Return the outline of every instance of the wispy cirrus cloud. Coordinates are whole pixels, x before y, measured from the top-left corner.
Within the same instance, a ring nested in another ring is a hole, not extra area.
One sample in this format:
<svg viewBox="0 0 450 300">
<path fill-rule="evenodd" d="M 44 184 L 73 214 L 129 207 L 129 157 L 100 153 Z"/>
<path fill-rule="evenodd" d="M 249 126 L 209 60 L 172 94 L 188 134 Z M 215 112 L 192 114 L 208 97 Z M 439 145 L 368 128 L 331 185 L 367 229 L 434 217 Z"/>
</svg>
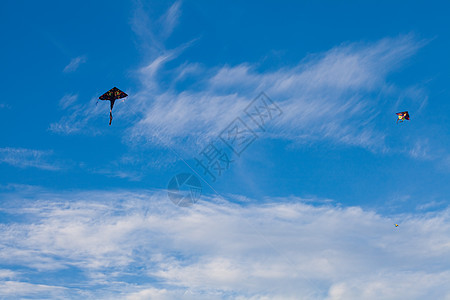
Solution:
<svg viewBox="0 0 450 300">
<path fill-rule="evenodd" d="M 36 299 L 44 297 L 47 298 L 63 298 L 68 296 L 64 288 L 56 286 L 39 284 L 31 284 L 26 282 L 16 281 L 11 280 L 9 281 L 0 281 L 0 286 L 1 294 L 3 299 L 12 299 L 17 298 L 19 294 L 21 297 L 25 297 L 33 299 Z"/>
<path fill-rule="evenodd" d="M 132 28 L 140 40 L 140 45 L 144 50 L 145 52 L 149 52 L 151 56 L 166 50 L 164 42 L 172 33 L 178 23 L 181 13 L 181 1 L 175 1 L 167 10 L 167 11 L 155 20 L 149 17 L 151 10 L 147 8 L 143 1 L 137 0 L 139 1 L 135 1 L 135 7 L 132 20 L 131 21 Z"/>
<path fill-rule="evenodd" d="M 75 104 L 78 99 L 78 95 L 76 94 L 66 94 L 61 98 L 59 102 L 59 106 L 63 109 L 67 109 L 70 106 L 74 104 Z"/>
<path fill-rule="evenodd" d="M 105 175 L 109 177 L 114 177 L 124 179 L 128 179 L 132 181 L 138 181 L 142 179 L 143 175 L 136 172 L 131 171 L 117 170 L 116 168 L 112 168 L 112 170 L 111 167 L 108 169 L 104 169 L 92 170 L 93 173 L 101 174 Z"/>
<path fill-rule="evenodd" d="M 410 146 L 409 155 L 414 158 L 423 159 L 432 159 L 432 151 L 429 140 L 427 139 L 418 139 L 411 145 Z"/>
<path fill-rule="evenodd" d="M 312 141 L 323 140 L 361 147 L 376 151 L 387 151 L 384 128 L 377 128 L 375 119 L 382 109 L 391 108 L 399 104 L 406 95 L 416 101 L 421 109 L 426 102 L 426 96 L 420 88 L 408 87 L 406 91 L 398 90 L 394 84 L 387 81 L 387 76 L 393 72 L 424 45 L 424 41 L 418 41 L 411 35 L 383 39 L 376 42 L 343 44 L 325 52 L 312 55 L 295 65 L 277 70 L 259 72 L 257 66 L 245 62 L 235 66 L 203 67 L 197 63 L 184 61 L 182 65 L 171 69 L 166 67 L 166 63 L 177 59 L 182 49 L 167 50 L 164 45 L 166 37 L 153 26 L 141 2 L 137 2 L 132 30 L 142 39 L 141 47 L 149 54 L 150 62 L 138 72 L 143 88 L 137 92 L 135 101 L 144 107 L 143 116 L 131 131 L 130 140 L 142 137 L 160 145 L 173 147 L 180 144 L 181 140 L 199 144 L 217 135 L 263 90 L 280 105 L 285 113 L 270 137 L 281 138 L 296 143 L 308 143 Z M 180 5 L 178 1 L 158 20 L 166 25 L 162 28 L 173 28 L 172 24 L 177 24 L 181 14 Z M 180 91 L 175 87 L 189 79 L 195 84 Z M 385 100 L 385 96 L 400 98 L 396 103 Z M 168 87 L 160 88 L 160 81 L 171 82 Z"/>
<path fill-rule="evenodd" d="M 53 170 L 51 171 L 62 169 L 58 162 L 52 159 L 53 152 L 49 150 L 39 150 L 20 148 L 13 148 L 7 147 L 5 148 L 0 148 L 0 162 L 8 164 L 16 167 L 23 168 L 27 168 L 31 167 L 36 168 L 47 170 Z"/>
<path fill-rule="evenodd" d="M 21 269 L 20 277 L 6 280 L 22 282 L 22 288 L 14 296 L 19 297 L 35 290 L 36 280 L 31 274 L 45 272 L 47 280 L 57 279 L 66 296 L 83 295 L 98 299 L 221 299 L 378 299 L 397 299 L 403 297 L 420 300 L 424 295 L 433 295 L 434 299 L 449 297 L 450 262 L 447 258 L 450 253 L 450 212 L 446 209 L 430 213 L 413 213 L 387 217 L 358 207 L 341 207 L 333 205 L 310 205 L 298 198 L 266 200 L 264 204 L 252 201 L 240 204 L 208 197 L 190 209 L 177 208 L 168 200 L 164 191 L 106 192 L 96 191 L 57 193 L 48 192 L 30 195 L 21 193 L 2 194 L 1 213 L 15 216 L 15 222 L 1 224 L 0 259 L 9 261 L 4 270 Z M 13 297 L 0 288 L 0 297 Z M 35 296 L 46 295 L 46 290 Z M 418 278 L 424 279 L 418 286 Z"/>
<path fill-rule="evenodd" d="M 77 57 L 72 59 L 68 65 L 67 64 L 63 70 L 64 73 L 68 73 L 75 72 L 81 64 L 85 63 L 87 60 L 86 56 L 79 56 Z"/>
<path fill-rule="evenodd" d="M 96 105 L 96 99 L 92 99 L 86 103 L 78 103 L 78 94 L 66 94 L 60 99 L 59 104 L 62 110 L 63 110 L 67 113 L 58 121 L 50 124 L 49 129 L 51 131 L 62 134 L 74 134 L 84 132 L 96 135 L 98 132 L 90 128 L 89 132 L 86 129 L 90 121 L 101 114 L 102 105 Z"/>
<path fill-rule="evenodd" d="M 0 269 L 0 278 L 2 279 L 9 278 L 13 278 L 18 277 L 16 276 L 20 273 L 9 270 Z"/>
<path fill-rule="evenodd" d="M 171 68 L 185 48 L 193 46 L 191 42 L 174 49 L 166 49 L 165 40 L 179 22 L 181 14 L 181 2 L 174 2 L 160 18 L 151 18 L 144 2 L 137 1 L 131 24 L 149 61 L 136 72 L 142 87 L 133 93 L 133 103 L 124 114 L 129 114 L 134 122 L 123 138 L 132 143 L 139 143 L 143 140 L 157 147 L 183 147 L 184 151 L 193 151 L 217 136 L 235 118 L 240 115 L 249 103 L 263 90 L 270 97 L 283 109 L 283 115 L 265 136 L 284 140 L 296 144 L 326 141 L 343 145 L 360 147 L 379 152 L 390 151 L 390 146 L 386 141 L 387 131 L 375 120 L 387 110 L 394 110 L 406 97 L 420 109 L 427 101 L 426 94 L 418 87 L 409 87 L 404 91 L 396 87 L 394 83 L 388 81 L 388 77 L 417 52 L 425 44 L 410 35 L 382 39 L 371 43 L 350 43 L 337 46 L 327 51 L 309 56 L 293 66 L 267 71 L 258 71 L 258 66 L 245 62 L 233 66 L 225 65 L 214 67 L 207 67 L 195 62 L 183 61 Z M 68 114 L 49 126 L 52 131 L 67 134 L 80 133 L 93 120 L 93 116 L 101 112 L 90 103 L 83 106 L 72 105 L 66 108 Z M 416 152 L 409 153 L 414 157 L 420 153 Z M 194 82 L 190 86 L 185 82 Z M 181 84 L 183 89 L 177 88 Z"/>
<path fill-rule="evenodd" d="M 407 101 L 410 108 L 422 109 L 428 100 L 426 94 L 420 87 L 412 86 L 401 89 L 387 79 L 426 43 L 410 35 L 382 39 L 376 42 L 366 43 L 361 42 L 342 44 L 324 52 L 311 55 L 294 65 L 276 70 L 260 71 L 257 65 L 244 62 L 233 66 L 225 65 L 214 67 L 207 67 L 195 62 L 184 61 L 173 65 L 186 48 L 192 46 L 192 41 L 174 49 L 166 49 L 165 40 L 179 22 L 181 14 L 181 2 L 174 2 L 160 18 L 150 18 L 145 4 L 138 0 L 131 23 L 134 31 L 141 41 L 140 46 L 150 60 L 136 72 L 142 86 L 132 94 L 133 104 L 125 113 L 135 120 L 123 138 L 130 143 L 148 142 L 155 147 L 182 147 L 184 151 L 194 151 L 216 137 L 235 118 L 240 115 L 249 103 L 263 90 L 283 109 L 283 115 L 265 136 L 284 140 L 296 145 L 325 141 L 340 145 L 361 147 L 376 152 L 386 152 L 392 150 L 392 145 L 385 141 L 388 134 L 384 126 L 376 120 L 387 111 L 394 111 Z M 50 130 L 65 134 L 81 133 L 100 111 L 91 104 L 82 106 L 76 105 L 66 109 L 69 113 L 59 121 L 50 125 Z M 415 151 L 403 150 L 413 158 L 423 157 L 425 150 L 417 145 Z M 190 86 L 185 82 L 194 82 Z"/>
<path fill-rule="evenodd" d="M 162 37 L 166 37 L 166 38 L 171 35 L 173 31 L 178 24 L 179 19 L 181 15 L 181 2 L 180 0 L 173 3 L 164 15 L 160 18 L 159 22 L 162 26 L 162 31 L 161 33 Z"/>
<path fill-rule="evenodd" d="M 314 55 L 293 66 L 274 71 L 258 72 L 256 66 L 246 63 L 235 66 L 226 66 L 208 69 L 203 67 L 200 73 L 195 71 L 202 67 L 195 63 L 185 63 L 173 70 L 174 74 L 170 79 L 173 83 L 170 88 L 163 91 L 158 88 L 158 83 L 170 70 L 165 69 L 165 63 L 178 58 L 170 50 L 154 59 L 139 72 L 143 87 L 136 95 L 136 101 L 144 106 L 144 116 L 132 129 L 132 137 L 146 137 L 154 142 L 174 146 L 182 139 L 200 142 L 217 136 L 261 91 L 265 91 L 282 109 L 284 113 L 275 127 L 271 136 L 297 143 L 306 143 L 317 140 L 327 140 L 347 145 L 352 145 L 378 151 L 387 150 L 383 128 L 378 128 L 374 120 L 382 110 L 394 106 L 382 96 L 395 97 L 395 89 L 386 77 L 408 59 L 424 44 L 415 40 L 411 35 L 394 38 L 388 38 L 372 43 L 355 43 L 339 46 L 320 54 Z M 191 79 L 196 85 L 178 92 L 176 85 L 187 78 Z M 423 93 L 416 93 L 420 106 Z M 413 89 L 409 89 L 409 96 L 413 97 Z"/>
</svg>

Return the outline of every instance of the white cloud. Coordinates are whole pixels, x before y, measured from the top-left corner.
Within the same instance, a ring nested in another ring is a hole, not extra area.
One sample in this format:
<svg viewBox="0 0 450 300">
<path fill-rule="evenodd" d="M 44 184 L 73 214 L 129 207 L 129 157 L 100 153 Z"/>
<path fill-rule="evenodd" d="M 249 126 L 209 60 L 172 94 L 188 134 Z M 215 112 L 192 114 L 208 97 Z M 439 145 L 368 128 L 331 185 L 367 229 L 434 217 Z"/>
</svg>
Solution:
<svg viewBox="0 0 450 300">
<path fill-rule="evenodd" d="M 124 179 L 128 179 L 132 181 L 139 181 L 142 177 L 142 175 L 136 172 L 130 172 L 121 170 L 117 170 L 114 166 L 111 170 L 111 165 L 110 168 L 106 169 L 92 170 L 93 173 L 102 174 L 110 177 L 114 177 Z"/>
<path fill-rule="evenodd" d="M 50 160 L 53 153 L 52 151 L 37 150 L 21 148 L 13 148 L 8 147 L 4 148 L 0 148 L 0 163 L 6 163 L 16 167 L 25 168 L 32 167 L 47 170 L 60 170 L 59 162 L 51 162 Z"/>
<path fill-rule="evenodd" d="M 446 283 L 450 278 L 450 211 L 446 209 L 432 213 L 410 214 L 388 217 L 357 207 L 342 207 L 330 205 L 314 206 L 294 198 L 259 204 L 248 202 L 243 205 L 207 198 L 189 209 L 182 209 L 173 205 L 163 192 L 103 192 L 97 191 L 57 194 L 46 191 L 34 196 L 15 194 L 5 196 L 1 209 L 3 213 L 15 215 L 20 222 L 0 225 L 3 233 L 0 237 L 0 259 L 12 266 L 27 267 L 33 271 L 50 273 L 58 271 L 58 281 L 72 293 L 84 293 L 98 299 L 146 299 L 357 299 L 392 299 L 396 298 L 421 299 L 426 295 L 433 295 L 433 299 L 444 299 L 450 296 L 450 289 Z M 81 284 L 69 274 L 73 268 L 81 269 L 84 282 L 91 282 L 82 289 L 71 290 L 71 286 Z M 27 279 L 27 270 L 20 273 L 22 282 L 36 283 Z M 98 283 L 105 287 L 101 292 L 93 289 Z"/>
<path fill-rule="evenodd" d="M 336 284 L 331 287 L 329 294 L 326 300 L 363 299 L 383 299 L 387 300 L 392 299 L 450 299 L 450 292 L 447 288 L 447 293 L 441 293 L 442 287 L 446 286 L 450 279 L 450 272 L 446 271 L 433 274 L 409 272 L 389 273 L 379 274 Z M 392 284 L 394 282 L 397 284 Z"/>
<path fill-rule="evenodd" d="M 171 35 L 174 29 L 177 25 L 179 19 L 181 15 L 180 7 L 181 5 L 181 1 L 175 1 L 167 11 L 161 18 L 159 22 L 161 23 L 162 31 L 162 35 L 163 37 L 167 37 Z"/>
<path fill-rule="evenodd" d="M 170 36 L 177 25 L 181 14 L 181 1 L 175 1 L 167 10 L 164 14 L 157 18 L 152 18 L 148 16 L 152 13 L 151 9 L 148 9 L 145 2 L 139 0 L 135 2 L 135 8 L 131 22 L 132 28 L 140 40 L 141 46 L 144 50 L 152 55 L 166 51 L 164 41 Z"/>
<path fill-rule="evenodd" d="M 80 57 L 73 58 L 67 66 L 66 65 L 63 71 L 64 73 L 68 73 L 75 72 L 81 64 L 86 62 L 86 57 L 84 56 L 78 56 Z"/>
<path fill-rule="evenodd" d="M 150 18 L 146 4 L 137 0 L 131 27 L 141 39 L 141 47 L 150 59 L 148 64 L 136 71 L 143 87 L 130 95 L 132 102 L 123 113 L 134 119 L 134 123 L 124 135 L 124 139 L 132 144 L 147 142 L 154 147 L 172 147 L 192 154 L 216 137 L 237 117 L 241 117 L 245 108 L 262 90 L 282 108 L 283 115 L 273 123 L 270 132 L 261 136 L 286 140 L 294 144 L 301 144 L 324 140 L 339 144 L 362 147 L 374 151 L 386 151 L 390 149 L 385 140 L 387 134 L 384 127 L 380 127 L 374 119 L 387 109 L 391 110 L 405 99 L 418 99 L 416 105 L 422 107 L 426 101 L 426 96 L 422 90 L 416 87 L 407 87 L 405 92 L 386 80 L 387 76 L 396 70 L 407 59 L 414 55 L 424 43 L 415 40 L 412 35 L 384 39 L 371 43 L 356 43 L 340 45 L 323 53 L 311 55 L 296 65 L 270 71 L 258 71 L 258 67 L 245 62 L 234 66 L 205 67 L 196 62 L 183 61 L 170 68 L 168 62 L 174 62 L 186 48 L 192 45 L 192 41 L 175 49 L 169 50 L 165 48 L 165 41 L 181 18 L 181 2 L 174 2 L 160 18 Z M 67 134 L 83 132 L 94 116 L 102 113 L 90 103 L 73 107 L 71 113 L 49 127 L 52 131 Z M 196 83 L 179 90 L 176 86 L 186 81 Z M 422 155 L 424 150 L 418 148 L 410 154 L 414 157 Z M 397 96 L 397 103 L 383 99 L 393 99 Z"/>
<path fill-rule="evenodd" d="M 432 157 L 430 153 L 431 153 L 431 149 L 430 144 L 428 139 L 419 139 L 421 140 L 417 140 L 411 145 L 411 149 L 409 151 L 409 155 L 414 158 L 419 159 L 431 159 Z"/>
<path fill-rule="evenodd" d="M 65 134 L 69 134 L 84 133 L 96 135 L 100 131 L 91 128 L 87 129 L 89 122 L 101 115 L 104 115 L 105 123 L 109 122 L 109 104 L 107 108 L 103 104 L 104 101 L 100 101 L 101 104 L 97 105 L 97 99 L 92 99 L 86 103 L 77 103 L 78 95 L 68 94 L 62 97 L 59 104 L 61 108 L 68 112 L 58 121 L 50 124 L 49 130 L 56 133 Z"/>
<path fill-rule="evenodd" d="M 50 298 L 64 298 L 65 293 L 65 289 L 61 287 L 44 285 L 40 284 L 32 284 L 24 282 L 14 281 L 0 281 L 0 294 L 2 297 L 2 299 L 17 299 L 18 297 L 22 297 L 43 298 L 41 297 Z"/>
<path fill-rule="evenodd" d="M 78 95 L 76 94 L 66 94 L 68 95 L 64 95 L 60 100 L 59 104 L 62 109 L 66 109 L 70 106 L 74 104 L 78 99 Z"/>
<path fill-rule="evenodd" d="M 132 129 L 131 138 L 143 137 L 155 143 L 174 146 L 181 140 L 193 143 L 202 143 L 217 136 L 234 118 L 242 115 L 245 108 L 261 91 L 265 91 L 281 108 L 284 113 L 274 126 L 271 137 L 281 138 L 296 143 L 301 143 L 324 139 L 343 144 L 363 147 L 373 150 L 387 150 L 383 129 L 378 129 L 373 121 L 382 110 L 393 104 L 379 99 L 380 93 L 391 93 L 396 90 L 386 80 L 387 75 L 395 70 L 406 59 L 412 56 L 422 44 L 415 41 L 411 35 L 397 38 L 387 38 L 371 44 L 356 43 L 336 47 L 324 53 L 313 56 L 295 66 L 274 71 L 258 72 L 255 66 L 244 63 L 239 65 L 210 69 L 203 68 L 202 72 L 198 74 L 199 65 L 186 63 L 175 69 L 170 88 L 158 89 L 165 63 L 170 60 L 176 59 L 177 55 L 169 52 L 154 59 L 139 72 L 144 88 L 136 93 L 135 101 L 140 108 L 144 108 L 144 116 Z M 197 84 L 190 89 L 184 88 L 180 93 L 175 87 L 177 82 L 191 76 Z M 414 89 L 409 88 L 408 97 L 413 97 Z M 417 89 L 417 95 L 423 98 L 423 92 Z"/>
<path fill-rule="evenodd" d="M 174 299 L 176 295 L 177 296 L 181 298 L 184 295 L 180 292 L 175 292 L 164 289 L 149 288 L 140 291 L 129 294 L 126 298 L 128 300 L 141 300 L 152 299 L 165 300 L 169 300 Z M 185 299 L 184 296 L 183 299 Z"/>
<path fill-rule="evenodd" d="M 0 279 L 10 278 L 14 278 L 18 276 L 17 275 L 18 273 L 11 270 L 4 269 L 0 269 Z"/>
<path fill-rule="evenodd" d="M 431 201 L 417 206 L 417 209 L 420 210 L 425 210 L 434 209 L 442 207 L 446 205 L 446 202 L 444 201 L 437 201 L 433 200 Z"/>
</svg>

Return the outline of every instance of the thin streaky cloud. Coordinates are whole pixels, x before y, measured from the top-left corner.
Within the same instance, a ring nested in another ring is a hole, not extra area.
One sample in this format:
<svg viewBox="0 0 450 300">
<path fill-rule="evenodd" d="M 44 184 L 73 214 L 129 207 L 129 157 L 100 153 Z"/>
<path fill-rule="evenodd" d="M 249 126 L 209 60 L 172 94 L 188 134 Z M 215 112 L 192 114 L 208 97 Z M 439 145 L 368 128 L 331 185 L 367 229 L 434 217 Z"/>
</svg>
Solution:
<svg viewBox="0 0 450 300">
<path fill-rule="evenodd" d="M 313 56 L 295 66 L 267 72 L 257 72 L 255 66 L 245 63 L 235 66 L 225 66 L 218 68 L 203 69 L 201 74 L 191 71 L 200 68 L 197 64 L 184 64 L 177 68 L 173 80 L 181 80 L 180 74 L 195 79 L 197 89 L 185 89 L 180 92 L 174 88 L 159 90 L 160 71 L 164 70 L 166 62 L 177 59 L 178 53 L 160 55 L 138 72 L 144 87 L 136 93 L 136 102 L 144 104 L 147 108 L 142 119 L 131 130 L 133 138 L 142 136 L 156 141 L 156 131 L 159 139 L 170 145 L 177 145 L 179 139 L 206 140 L 216 136 L 233 119 L 237 116 L 259 92 L 264 91 L 285 111 L 273 132 L 279 132 L 271 136 L 297 143 L 301 143 L 326 139 L 343 144 L 362 147 L 376 151 L 386 151 L 385 134 L 382 129 L 377 129 L 374 119 L 383 107 L 390 104 L 380 96 L 387 84 L 387 75 L 395 70 L 416 52 L 424 43 L 415 41 L 411 35 L 395 38 L 387 38 L 371 44 L 357 43 L 336 47 L 324 53 Z M 409 96 L 414 98 L 414 89 L 409 89 Z"/>
<path fill-rule="evenodd" d="M 85 63 L 87 60 L 85 56 L 78 56 L 80 57 L 73 58 L 68 65 L 67 64 L 63 70 L 64 73 L 68 73 L 75 72 L 81 64 Z"/>
<path fill-rule="evenodd" d="M 131 21 L 131 25 L 132 29 L 139 39 L 140 41 L 140 46 L 146 53 L 149 52 L 153 57 L 156 53 L 160 53 L 166 51 L 164 42 L 171 34 L 178 23 L 178 20 L 181 14 L 180 8 L 181 2 L 179 1 L 172 4 L 166 12 L 159 19 L 154 20 L 149 17 L 149 12 L 146 8 L 146 5 L 141 0 L 137 0 L 135 3 L 135 7 Z"/>
<path fill-rule="evenodd" d="M 16 281 L 11 280 L 9 281 L 0 281 L 0 287 L 2 299 L 17 299 L 17 297 L 25 297 L 34 299 L 43 298 L 41 297 L 50 298 L 63 298 L 68 296 L 64 287 L 40 284 L 31 284 L 26 282 Z"/>
<path fill-rule="evenodd" d="M 52 170 L 50 171 L 60 170 L 61 168 L 56 162 L 52 162 L 53 151 L 47 150 L 39 150 L 20 148 L 13 148 L 8 147 L 4 148 L 0 148 L 0 162 L 8 164 L 16 167 L 23 168 L 27 168 L 31 167 L 46 170 Z"/>
<path fill-rule="evenodd" d="M 410 145 L 409 155 L 414 158 L 426 160 L 433 159 L 432 155 L 432 151 L 429 140 L 427 139 L 418 139 Z"/>
<path fill-rule="evenodd" d="M 3 279 L 7 278 L 9 279 L 18 277 L 18 276 L 20 273 L 10 270 L 4 269 L 0 269 L 0 279 Z"/>
<path fill-rule="evenodd" d="M 119 170 L 116 170 L 116 168 L 111 169 L 111 168 L 108 169 L 104 168 L 106 169 L 92 170 L 92 173 L 105 175 L 109 177 L 121 178 L 122 179 L 127 179 L 131 181 L 139 181 L 142 179 L 143 175 L 136 172 Z"/>
<path fill-rule="evenodd" d="M 176 1 L 175 3 L 171 5 L 171 6 L 163 16 L 161 17 L 160 22 L 162 26 L 162 36 L 167 38 L 167 37 L 171 35 L 174 29 L 178 24 L 179 19 L 181 15 L 181 1 Z"/>
<path fill-rule="evenodd" d="M 66 109 L 77 101 L 78 97 L 78 95 L 76 94 L 66 94 L 61 98 L 59 102 L 59 106 L 63 109 Z"/>
<path fill-rule="evenodd" d="M 67 135 L 85 133 L 83 134 L 95 135 L 99 134 L 99 131 L 88 128 L 89 122 L 94 119 L 100 116 L 106 110 L 103 102 L 96 103 L 99 101 L 95 98 L 90 99 L 87 103 L 78 101 L 77 95 L 65 95 L 60 101 L 60 107 L 68 112 L 61 117 L 59 121 L 51 123 L 49 126 L 49 130 L 56 133 Z M 107 113 L 102 115 L 107 116 Z"/>
</svg>

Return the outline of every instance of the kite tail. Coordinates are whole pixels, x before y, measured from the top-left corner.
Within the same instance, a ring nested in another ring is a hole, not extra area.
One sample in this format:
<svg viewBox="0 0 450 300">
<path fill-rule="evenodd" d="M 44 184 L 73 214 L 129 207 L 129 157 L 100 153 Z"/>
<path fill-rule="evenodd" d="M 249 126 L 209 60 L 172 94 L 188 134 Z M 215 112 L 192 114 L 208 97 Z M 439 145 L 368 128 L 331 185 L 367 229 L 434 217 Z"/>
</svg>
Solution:
<svg viewBox="0 0 450 300">
<path fill-rule="evenodd" d="M 115 101 L 116 100 L 111 100 L 110 103 L 110 108 L 111 106 L 110 111 L 110 120 L 109 124 L 110 126 L 113 118 L 112 115 L 112 111 Z"/>
</svg>

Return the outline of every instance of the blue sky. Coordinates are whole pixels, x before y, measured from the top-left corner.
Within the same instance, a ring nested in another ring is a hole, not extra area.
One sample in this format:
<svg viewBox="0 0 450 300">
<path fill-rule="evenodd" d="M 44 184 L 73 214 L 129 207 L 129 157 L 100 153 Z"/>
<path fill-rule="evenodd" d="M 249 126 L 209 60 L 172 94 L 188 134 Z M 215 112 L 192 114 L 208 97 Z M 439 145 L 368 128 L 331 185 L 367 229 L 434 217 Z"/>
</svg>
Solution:
<svg viewBox="0 0 450 300">
<path fill-rule="evenodd" d="M 450 219 L 448 203 L 450 192 L 450 137 L 449 130 L 450 28 L 447 14 L 449 4 L 420 1 L 343 1 L 300 1 L 217 2 L 205 1 L 97 1 L 93 3 L 74 1 L 36 3 L 29 1 L 3 1 L 0 7 L 1 37 L 5 45 L 0 50 L 2 93 L 0 101 L 0 224 L 2 231 L 0 246 L 0 294 L 1 298 L 178 299 L 394 299 L 446 299 L 450 293 L 447 283 L 450 278 Z M 176 207 L 167 196 L 167 183 L 178 173 L 194 173 L 202 182 L 203 192 L 199 202 L 188 208 Z M 232 159 L 228 169 L 213 180 L 196 162 L 211 142 Z M 238 156 L 221 141 L 238 117 L 254 131 L 255 140 Z M 244 112 L 260 99 L 261 92 L 280 110 L 262 129 Z M 130 96 L 115 103 L 113 124 L 109 127 L 109 104 L 96 99 L 115 85 Z M 408 110 L 412 120 L 397 124 L 395 112 Z"/>
</svg>

